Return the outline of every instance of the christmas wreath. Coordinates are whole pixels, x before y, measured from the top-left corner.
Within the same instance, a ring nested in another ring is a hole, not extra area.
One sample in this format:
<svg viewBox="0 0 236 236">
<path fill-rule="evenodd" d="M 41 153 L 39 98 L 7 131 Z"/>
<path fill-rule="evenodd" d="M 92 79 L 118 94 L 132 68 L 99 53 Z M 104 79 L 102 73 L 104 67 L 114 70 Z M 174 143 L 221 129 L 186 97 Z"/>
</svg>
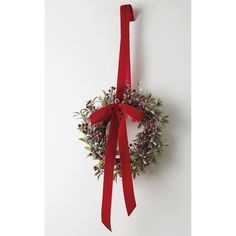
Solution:
<svg viewBox="0 0 236 236">
<path fill-rule="evenodd" d="M 163 129 L 168 122 L 168 116 L 163 114 L 162 109 L 162 99 L 153 97 L 150 93 L 145 94 L 140 89 L 134 90 L 127 89 L 125 90 L 123 103 L 125 103 L 141 110 L 144 112 L 144 117 L 137 127 L 140 129 L 132 143 L 129 144 L 129 150 L 131 161 L 131 169 L 133 178 L 140 174 L 140 172 L 144 172 L 144 168 L 152 163 L 156 164 L 161 155 L 164 146 L 168 146 L 162 141 L 162 133 Z M 107 131 L 109 123 L 109 119 L 98 124 L 92 125 L 89 119 L 92 113 L 101 108 L 116 102 L 116 87 L 112 87 L 107 91 L 103 91 L 103 95 L 92 99 L 87 102 L 86 107 L 74 114 L 82 121 L 78 125 L 78 130 L 83 133 L 84 137 L 79 138 L 86 144 L 85 148 L 89 151 L 88 156 L 99 162 L 94 166 L 95 176 L 100 177 L 104 172 L 106 141 L 108 136 Z M 114 170 L 114 180 L 117 180 L 117 176 L 121 177 L 119 151 L 117 149 Z"/>
<path fill-rule="evenodd" d="M 78 125 L 78 129 L 85 135 L 80 140 L 86 143 L 85 148 L 89 151 L 88 156 L 93 158 L 99 162 L 94 167 L 95 174 L 98 178 L 104 173 L 102 208 L 102 223 L 111 231 L 111 225 L 110 221 L 112 197 L 112 188 L 113 180 L 120 176 L 122 180 L 123 189 L 125 202 L 128 215 L 130 215 L 136 206 L 133 185 L 133 179 L 143 171 L 145 167 L 152 163 L 156 163 L 165 145 L 162 140 L 162 131 L 166 123 L 168 123 L 168 116 L 163 114 L 161 110 L 162 102 L 159 98 L 154 98 L 150 93 L 146 94 L 139 90 L 131 90 L 131 83 L 130 56 L 129 33 L 129 23 L 134 20 L 133 11 L 131 5 L 122 5 L 120 9 L 121 29 L 121 36 L 118 75 L 117 84 L 116 88 L 112 87 L 107 91 L 103 91 L 103 95 L 88 101 L 85 108 L 74 114 L 82 120 Z M 128 143 L 126 124 L 126 119 L 137 122 L 140 129 L 132 143 Z"/>
</svg>

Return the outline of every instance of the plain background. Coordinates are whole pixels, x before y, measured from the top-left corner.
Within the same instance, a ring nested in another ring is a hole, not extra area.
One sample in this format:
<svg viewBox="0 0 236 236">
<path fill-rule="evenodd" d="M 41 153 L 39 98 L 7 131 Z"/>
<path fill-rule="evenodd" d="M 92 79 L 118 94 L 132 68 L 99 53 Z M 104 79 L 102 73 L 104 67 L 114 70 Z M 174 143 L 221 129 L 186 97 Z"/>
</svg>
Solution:
<svg viewBox="0 0 236 236">
<path fill-rule="evenodd" d="M 84 107 L 87 100 L 101 94 L 101 90 L 116 84 L 120 34 L 119 29 L 119 6 L 126 2 L 118 1 L 47 0 L 46 5 L 46 236 L 108 235 L 111 233 L 100 223 L 100 213 L 102 190 L 102 178 L 99 182 L 93 175 L 93 161 L 85 158 L 87 154 L 83 144 L 78 141 L 79 135 L 76 129 L 78 121 L 72 118 L 72 113 Z M 113 235 L 136 236 L 148 235 L 173 236 L 190 236 L 190 230 L 190 59 L 190 0 L 177 1 L 173 0 L 153 0 L 143 1 L 129 1 L 133 6 L 136 19 L 131 25 L 131 51 L 133 88 L 141 79 L 143 89 L 150 91 L 155 95 L 162 98 L 165 106 L 163 111 L 170 115 L 170 123 L 165 131 L 165 139 L 170 145 L 164 153 L 161 163 L 146 170 L 146 174 L 139 177 L 134 181 L 137 207 L 129 218 L 126 213 L 120 181 L 114 185 L 113 195 L 112 222 Z"/>
<path fill-rule="evenodd" d="M 1 235 L 10 236 L 44 236 L 44 173 L 45 169 L 44 146 L 45 120 L 44 99 L 45 87 L 44 70 L 45 66 L 44 59 L 44 14 L 45 10 L 43 0 L 13 0 L 0 2 L 0 17 L 1 32 L 0 43 L 0 62 L 1 66 L 0 75 L 1 86 L 0 99 L 1 108 L 0 137 L 1 146 L 0 151 L 0 207 Z M 236 2 L 231 0 L 218 1 L 193 0 L 192 17 L 192 166 L 192 236 L 209 236 L 236 235 L 235 221 L 236 203 L 235 179 L 236 151 L 235 147 L 236 113 L 234 108 L 236 99 L 235 86 L 236 71 L 235 66 L 236 45 L 235 16 Z M 219 108 L 223 108 L 224 114 L 219 113 Z"/>
</svg>

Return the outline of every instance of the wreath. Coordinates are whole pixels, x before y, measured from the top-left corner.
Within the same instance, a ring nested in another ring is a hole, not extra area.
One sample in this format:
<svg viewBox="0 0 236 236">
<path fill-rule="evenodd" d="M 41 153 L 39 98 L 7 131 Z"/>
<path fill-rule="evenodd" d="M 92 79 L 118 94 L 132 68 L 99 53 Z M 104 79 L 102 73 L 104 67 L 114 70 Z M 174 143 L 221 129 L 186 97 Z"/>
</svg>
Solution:
<svg viewBox="0 0 236 236">
<path fill-rule="evenodd" d="M 129 30 L 130 22 L 134 21 L 133 9 L 131 5 L 122 5 L 120 9 L 121 35 L 117 87 L 112 87 L 107 91 L 103 91 L 103 95 L 88 101 L 85 108 L 74 114 L 82 120 L 78 125 L 78 129 L 85 135 L 80 140 L 86 143 L 85 148 L 89 151 L 88 156 L 98 161 L 94 167 L 95 174 L 98 178 L 104 174 L 103 185 L 102 211 L 101 216 L 103 224 L 111 231 L 111 224 L 110 220 L 112 200 L 112 186 L 113 182 L 118 176 L 122 178 L 123 191 L 126 208 L 128 215 L 132 213 L 136 206 L 133 184 L 133 179 L 142 172 L 144 172 L 145 167 L 152 163 L 156 163 L 166 145 L 162 140 L 162 133 L 163 129 L 168 122 L 168 116 L 163 114 L 161 109 L 162 101 L 158 98 L 153 97 L 150 93 L 146 94 L 139 90 L 131 90 L 130 45 L 129 39 L 130 35 Z M 138 123 L 139 132 L 136 135 L 133 141 L 129 144 L 127 135 L 126 120 L 127 118 Z"/>
<path fill-rule="evenodd" d="M 168 145 L 162 141 L 162 133 L 163 129 L 168 122 L 168 115 L 163 114 L 162 109 L 162 99 L 153 97 L 150 93 L 146 94 L 138 90 L 131 90 L 127 88 L 124 94 L 124 98 L 123 102 L 139 109 L 144 112 L 144 116 L 138 127 L 140 131 L 136 135 L 134 140 L 129 145 L 129 150 L 131 161 L 132 176 L 134 178 L 142 172 L 144 172 L 144 169 L 152 163 L 157 164 L 157 162 L 160 158 L 163 148 Z M 110 121 L 105 121 L 98 124 L 92 125 L 89 119 L 90 115 L 95 111 L 110 104 L 116 103 L 116 87 L 112 87 L 107 91 L 103 90 L 103 95 L 92 99 L 87 102 L 86 107 L 74 114 L 82 121 L 78 125 L 78 130 L 83 133 L 83 137 L 79 139 L 86 144 L 85 148 L 89 151 L 88 156 L 93 158 L 94 160 L 98 161 L 94 167 L 95 175 L 98 179 L 104 172 L 105 154 L 107 135 L 107 127 Z M 117 176 L 121 177 L 119 150 L 117 150 L 114 169 L 114 180 L 117 180 Z"/>
</svg>

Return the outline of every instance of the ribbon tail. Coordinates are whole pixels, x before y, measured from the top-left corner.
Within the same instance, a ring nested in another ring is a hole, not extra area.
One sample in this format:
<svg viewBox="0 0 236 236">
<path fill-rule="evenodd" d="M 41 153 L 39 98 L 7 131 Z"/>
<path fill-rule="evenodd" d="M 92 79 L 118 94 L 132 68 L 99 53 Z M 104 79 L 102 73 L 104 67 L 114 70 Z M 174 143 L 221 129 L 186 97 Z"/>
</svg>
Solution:
<svg viewBox="0 0 236 236">
<path fill-rule="evenodd" d="M 103 190 L 102 207 L 102 211 L 101 215 L 102 219 L 102 223 L 111 231 L 111 222 L 110 224 L 111 213 L 112 197 L 113 179 L 114 163 L 116 154 L 117 146 L 117 142 L 118 132 L 119 122 L 115 112 L 112 114 L 109 133 L 106 146 L 105 156 L 104 175 Z"/>
<path fill-rule="evenodd" d="M 136 204 L 134 192 L 132 175 L 131 168 L 131 161 L 129 153 L 128 142 L 126 126 L 126 117 L 127 116 L 123 115 L 120 122 L 118 138 L 118 142 L 120 155 L 121 170 L 123 189 L 124 196 L 127 212 L 129 216 L 132 213 L 136 206 Z"/>
</svg>

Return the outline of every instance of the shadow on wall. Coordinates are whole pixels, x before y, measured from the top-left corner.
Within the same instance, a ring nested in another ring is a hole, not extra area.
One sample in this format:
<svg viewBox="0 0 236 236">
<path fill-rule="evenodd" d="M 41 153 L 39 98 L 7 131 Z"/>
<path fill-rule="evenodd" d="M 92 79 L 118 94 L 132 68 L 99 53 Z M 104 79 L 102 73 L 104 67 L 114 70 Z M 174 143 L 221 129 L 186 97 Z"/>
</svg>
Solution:
<svg viewBox="0 0 236 236">
<path fill-rule="evenodd" d="M 173 133 L 174 127 L 179 126 L 181 121 L 181 115 L 178 111 L 174 103 L 166 98 L 162 100 L 164 104 L 163 108 L 163 112 L 169 116 L 169 124 L 167 124 L 163 132 L 163 141 L 170 146 L 164 148 L 162 155 L 156 165 L 153 164 L 146 168 L 145 169 L 145 174 L 135 179 L 134 183 L 137 188 L 141 189 L 146 192 L 147 196 L 146 200 L 148 199 L 154 204 L 150 204 L 146 202 L 145 207 L 139 208 L 139 212 L 137 222 L 139 222 L 137 228 L 138 228 L 137 233 L 138 232 L 137 236 L 143 235 L 143 218 L 139 216 L 158 213 L 155 217 L 150 217 L 149 222 L 149 228 L 155 228 L 157 224 L 157 218 L 159 221 L 166 216 L 159 216 L 158 212 L 162 212 L 160 204 L 162 204 L 161 195 L 160 197 L 158 189 L 161 188 L 159 179 L 163 180 L 164 170 L 174 161 L 175 149 L 176 142 L 175 141 L 175 134 Z M 135 9 L 135 16 L 137 20 L 136 25 L 136 31 L 134 37 L 134 61 L 132 70 L 133 74 L 132 78 L 134 89 L 142 80 L 144 84 L 143 78 L 143 73 L 145 70 L 145 63 L 142 61 L 144 49 L 143 40 L 143 19 L 139 19 L 143 16 L 140 9 Z M 154 91 L 153 95 L 157 98 L 158 93 Z M 137 195 L 136 197 L 138 202 L 141 202 Z M 160 203 L 155 205 L 154 201 Z"/>
<path fill-rule="evenodd" d="M 135 22 L 137 31 L 136 31 L 135 35 L 135 39 L 134 46 L 135 44 L 134 51 L 134 60 L 132 72 L 132 79 L 133 87 L 137 87 L 138 83 L 141 81 L 142 77 L 142 71 L 144 64 L 143 66 L 142 59 L 142 49 L 143 44 L 141 43 L 142 39 L 142 34 L 143 24 L 142 20 L 139 20 L 141 12 L 140 9 L 138 9 L 134 8 L 135 20 L 137 21 Z"/>
<path fill-rule="evenodd" d="M 165 127 L 163 134 L 163 138 L 164 142 L 168 144 L 169 146 L 165 148 L 163 152 L 159 162 L 157 162 L 157 165 L 152 165 L 145 169 L 145 174 L 142 176 L 145 178 L 149 178 L 149 176 L 158 175 L 158 174 L 163 162 L 170 162 L 171 158 L 174 154 L 175 146 L 174 136 L 172 132 L 173 128 L 177 125 L 176 123 L 178 122 L 180 117 L 176 109 L 175 105 L 170 102 L 172 101 L 167 101 L 166 98 L 163 101 L 164 104 L 163 111 L 165 114 L 169 115 L 169 120 L 170 124 Z M 133 62 L 134 60 L 132 71 L 132 76 L 133 86 L 135 89 L 142 80 L 143 82 L 143 73 L 145 64 L 142 62 L 143 54 L 143 45 L 142 41 L 143 33 L 143 19 L 139 19 L 143 17 L 143 14 L 139 8 L 134 8 L 135 17 L 136 31 L 134 36 L 135 40 L 134 45 L 134 57 Z M 154 92 L 154 96 L 159 97 Z"/>
</svg>

